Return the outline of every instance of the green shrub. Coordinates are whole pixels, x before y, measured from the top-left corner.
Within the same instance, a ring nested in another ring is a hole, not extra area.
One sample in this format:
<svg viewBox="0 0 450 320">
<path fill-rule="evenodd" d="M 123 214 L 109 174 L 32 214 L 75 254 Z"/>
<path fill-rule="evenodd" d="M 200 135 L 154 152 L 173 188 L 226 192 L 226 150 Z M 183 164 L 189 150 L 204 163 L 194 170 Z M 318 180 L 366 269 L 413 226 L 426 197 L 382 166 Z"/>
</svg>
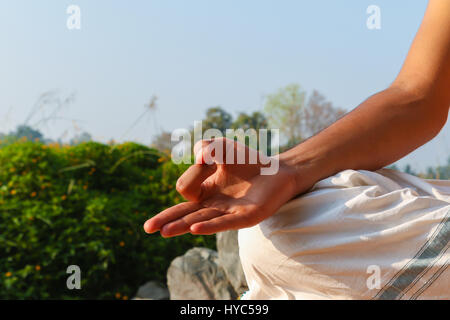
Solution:
<svg viewBox="0 0 450 320">
<path fill-rule="evenodd" d="M 187 235 L 164 240 L 158 234 L 146 235 L 141 225 L 151 216 L 169 206 L 183 201 L 175 189 L 176 178 L 188 167 L 175 165 L 156 150 L 132 143 L 112 146 L 91 142 L 72 147 L 48 146 L 34 142 L 16 142 L 0 149 L 0 299 L 105 299 L 126 298 L 134 295 L 139 285 L 150 280 L 165 281 L 166 271 L 172 259 L 193 246 L 215 247 L 215 237 Z M 66 270 L 69 265 L 78 265 L 81 269 L 81 290 L 67 290 L 66 283 L 68 276 Z"/>
</svg>

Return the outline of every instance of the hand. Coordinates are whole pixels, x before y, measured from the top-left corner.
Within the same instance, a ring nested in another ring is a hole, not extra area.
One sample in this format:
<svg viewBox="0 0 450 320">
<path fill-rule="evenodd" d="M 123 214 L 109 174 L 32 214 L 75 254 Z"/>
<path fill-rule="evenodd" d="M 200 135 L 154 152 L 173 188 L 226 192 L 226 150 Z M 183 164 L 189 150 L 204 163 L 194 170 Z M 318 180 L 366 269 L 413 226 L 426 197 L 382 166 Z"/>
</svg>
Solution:
<svg viewBox="0 0 450 320">
<path fill-rule="evenodd" d="M 294 169 L 280 160 L 278 173 L 271 175 L 261 175 L 261 168 L 269 166 L 260 163 L 261 154 L 233 140 L 223 138 L 213 140 L 224 145 L 222 150 L 234 150 L 234 155 L 244 151 L 246 156 L 245 164 L 226 164 L 226 152 L 221 156 L 211 151 L 212 141 L 201 141 L 195 145 L 196 162 L 178 179 L 176 187 L 178 192 L 189 201 L 174 206 L 163 211 L 145 222 L 144 228 L 147 233 L 159 231 L 163 237 L 170 237 L 184 234 L 189 232 L 193 234 L 211 234 L 227 230 L 244 228 L 253 226 L 272 215 L 285 203 L 298 193 Z M 256 152 L 258 159 L 257 164 L 249 164 L 250 153 L 254 156 Z M 209 155 L 209 160 L 206 165 L 205 160 Z"/>
</svg>

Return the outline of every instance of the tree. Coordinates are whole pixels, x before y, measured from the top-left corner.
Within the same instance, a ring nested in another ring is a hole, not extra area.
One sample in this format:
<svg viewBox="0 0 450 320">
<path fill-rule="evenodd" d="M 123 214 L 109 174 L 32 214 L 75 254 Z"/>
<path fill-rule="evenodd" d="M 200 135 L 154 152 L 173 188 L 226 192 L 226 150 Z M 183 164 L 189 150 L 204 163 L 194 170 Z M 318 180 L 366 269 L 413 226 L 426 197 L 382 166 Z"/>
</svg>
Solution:
<svg viewBox="0 0 450 320">
<path fill-rule="evenodd" d="M 331 102 L 326 101 L 325 97 L 316 90 L 314 90 L 309 99 L 307 106 L 304 111 L 304 131 L 303 133 L 305 138 L 309 137 L 319 132 L 329 126 L 343 116 L 346 112 L 342 109 L 333 107 Z"/>
<path fill-rule="evenodd" d="M 450 179 L 450 158 L 449 158 L 446 165 L 442 166 L 432 167 L 428 167 L 427 172 L 424 176 L 428 179 L 439 179 L 446 180 Z"/>
<path fill-rule="evenodd" d="M 279 89 L 277 93 L 268 95 L 264 109 L 269 121 L 271 128 L 280 130 L 280 134 L 287 140 L 287 144 L 289 147 L 299 143 L 302 139 L 302 115 L 305 105 L 305 93 L 298 84 L 292 84 L 280 89 Z"/>
<path fill-rule="evenodd" d="M 250 115 L 249 115 L 245 113 L 240 113 L 235 121 L 232 123 L 231 128 L 236 129 L 240 128 L 245 130 L 250 129 L 260 130 L 261 129 L 267 129 L 268 127 L 268 121 L 266 117 L 260 112 L 254 112 Z"/>
<path fill-rule="evenodd" d="M 241 129 L 245 131 L 250 129 L 254 129 L 257 135 L 257 140 L 258 148 L 261 148 L 259 137 L 259 130 L 264 129 L 268 129 L 268 121 L 264 114 L 256 111 L 249 115 L 245 113 L 240 113 L 236 119 L 231 126 L 232 129 Z M 258 150 L 260 151 L 264 151 L 268 154 L 270 154 L 271 140 L 271 134 L 268 130 L 267 143 L 267 150 Z M 249 144 L 247 137 L 245 142 L 248 146 Z"/>
<path fill-rule="evenodd" d="M 230 129 L 233 122 L 232 115 L 225 111 L 221 107 L 217 106 L 218 107 L 213 107 L 208 109 L 206 113 L 206 117 L 203 121 L 203 130 L 212 129 L 218 129 L 225 137 L 226 129 Z"/>
<path fill-rule="evenodd" d="M 410 164 L 408 164 L 405 166 L 403 171 L 408 174 L 415 175 L 417 174 L 412 170 L 412 169 Z"/>
<path fill-rule="evenodd" d="M 151 147 L 152 147 L 158 150 L 167 154 L 170 154 L 172 146 L 171 135 L 171 133 L 166 131 L 162 131 L 161 133 L 157 135 L 153 141 L 152 140 Z"/>
<path fill-rule="evenodd" d="M 24 138 L 24 137 L 28 139 L 33 141 L 37 139 L 38 140 L 42 140 L 43 136 L 41 132 L 37 130 L 36 130 L 31 127 L 27 125 L 19 125 L 16 129 L 16 131 L 10 134 L 13 136 L 17 138 L 17 139 Z"/>
<path fill-rule="evenodd" d="M 80 133 L 82 134 L 78 134 L 73 137 L 70 141 L 70 145 L 77 145 L 81 143 L 92 141 L 92 137 L 89 133 L 85 132 Z"/>
<path fill-rule="evenodd" d="M 275 94 L 268 95 L 264 110 L 269 120 L 271 128 L 279 129 L 281 135 L 287 140 L 286 148 L 292 147 L 299 143 L 304 139 L 309 137 L 317 133 L 333 123 L 345 114 L 344 110 L 334 107 L 331 102 L 326 101 L 325 97 L 315 90 L 310 96 L 307 103 L 305 103 L 306 93 L 296 84 L 292 84 L 281 89 Z"/>
</svg>

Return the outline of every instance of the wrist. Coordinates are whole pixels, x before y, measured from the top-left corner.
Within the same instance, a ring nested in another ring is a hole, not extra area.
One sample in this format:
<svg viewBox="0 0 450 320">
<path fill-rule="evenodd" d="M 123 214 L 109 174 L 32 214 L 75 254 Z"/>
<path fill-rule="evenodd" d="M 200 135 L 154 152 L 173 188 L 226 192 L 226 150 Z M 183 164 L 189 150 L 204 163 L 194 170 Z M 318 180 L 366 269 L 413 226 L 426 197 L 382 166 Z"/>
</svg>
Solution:
<svg viewBox="0 0 450 320">
<path fill-rule="evenodd" d="M 279 155 L 280 164 L 286 168 L 293 180 L 294 188 L 294 196 L 305 192 L 311 188 L 318 181 L 334 174 L 333 168 L 330 165 L 330 160 L 325 157 L 320 155 L 319 150 L 309 150 L 305 148 L 301 144 L 296 147 L 282 153 Z"/>
</svg>

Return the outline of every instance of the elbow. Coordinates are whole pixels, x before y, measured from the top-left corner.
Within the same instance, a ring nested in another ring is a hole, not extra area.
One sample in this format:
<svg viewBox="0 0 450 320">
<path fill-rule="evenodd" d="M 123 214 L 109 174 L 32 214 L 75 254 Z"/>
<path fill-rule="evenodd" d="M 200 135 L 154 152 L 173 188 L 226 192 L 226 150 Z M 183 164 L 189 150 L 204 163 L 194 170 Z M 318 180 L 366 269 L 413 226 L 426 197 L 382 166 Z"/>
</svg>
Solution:
<svg viewBox="0 0 450 320">
<path fill-rule="evenodd" d="M 435 136 L 436 135 L 437 135 L 445 125 L 447 121 L 448 117 L 448 112 L 449 106 L 447 105 L 443 105 L 442 107 L 438 108 L 436 113 L 434 116 L 434 126 L 436 130 Z"/>
<path fill-rule="evenodd" d="M 430 96 L 424 96 L 417 104 L 419 109 L 417 119 L 417 121 L 423 123 L 425 129 L 428 133 L 428 139 L 430 140 L 437 136 L 447 122 L 448 116 L 449 105 Z"/>
<path fill-rule="evenodd" d="M 427 123 L 432 132 L 434 132 L 436 136 L 445 125 L 448 118 L 449 107 L 450 107 L 448 99 L 445 94 L 441 94 L 427 86 L 400 85 L 395 83 L 388 88 L 394 92 L 401 97 L 402 103 L 398 104 L 402 106 L 405 111 L 411 115 L 416 115 L 416 120 Z"/>
<path fill-rule="evenodd" d="M 417 102 L 424 101 L 428 99 L 432 96 L 432 84 L 428 83 L 411 80 L 407 81 L 397 79 L 389 86 L 388 90 L 391 90 L 402 96 L 405 99 L 410 102 Z"/>
<path fill-rule="evenodd" d="M 425 96 L 417 102 L 418 111 L 416 119 L 418 123 L 422 123 L 422 125 L 426 127 L 424 128 L 428 134 L 428 139 L 430 140 L 437 136 L 447 122 L 449 106 L 445 103 L 434 98 L 429 96 Z M 417 126 L 421 128 L 421 125 Z"/>
<path fill-rule="evenodd" d="M 429 121 L 429 122 L 435 137 L 439 133 L 446 123 L 448 118 L 449 106 L 449 101 L 441 94 L 431 91 L 424 94 L 419 103 L 421 107 L 421 113 L 423 117 L 424 121 Z"/>
<path fill-rule="evenodd" d="M 398 114 L 402 119 L 408 119 L 417 131 L 422 132 L 422 137 L 426 140 L 423 142 L 433 139 L 440 132 L 447 122 L 449 107 L 449 103 L 448 99 L 443 99 L 442 95 L 436 94 L 436 90 L 427 90 L 427 88 L 423 86 L 408 86 L 395 84 L 388 88 L 388 89 L 395 97 Z"/>
</svg>

